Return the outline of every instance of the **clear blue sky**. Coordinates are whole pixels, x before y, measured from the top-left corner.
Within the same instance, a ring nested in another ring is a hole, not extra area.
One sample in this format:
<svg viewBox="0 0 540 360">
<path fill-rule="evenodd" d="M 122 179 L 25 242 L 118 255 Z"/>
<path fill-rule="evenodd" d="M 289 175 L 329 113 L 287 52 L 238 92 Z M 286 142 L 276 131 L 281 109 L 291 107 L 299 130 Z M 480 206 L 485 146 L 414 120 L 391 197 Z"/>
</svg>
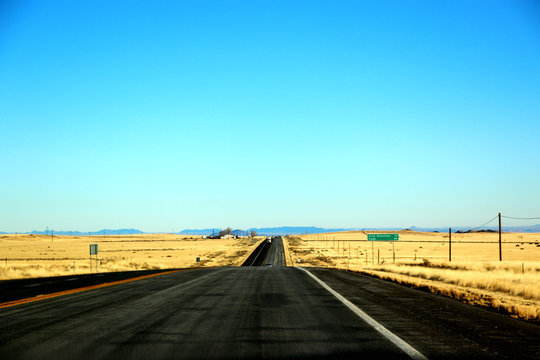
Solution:
<svg viewBox="0 0 540 360">
<path fill-rule="evenodd" d="M 88 1 L 50 1 L 2 1 L 0 7 L 0 230 L 14 232 L 48 229 L 89 231 L 105 228 L 138 228 L 144 231 L 166 231 L 207 227 L 320 226 L 324 227 L 473 226 L 482 224 L 500 211 L 509 216 L 540 216 L 540 7 L 536 1 Z"/>
</svg>

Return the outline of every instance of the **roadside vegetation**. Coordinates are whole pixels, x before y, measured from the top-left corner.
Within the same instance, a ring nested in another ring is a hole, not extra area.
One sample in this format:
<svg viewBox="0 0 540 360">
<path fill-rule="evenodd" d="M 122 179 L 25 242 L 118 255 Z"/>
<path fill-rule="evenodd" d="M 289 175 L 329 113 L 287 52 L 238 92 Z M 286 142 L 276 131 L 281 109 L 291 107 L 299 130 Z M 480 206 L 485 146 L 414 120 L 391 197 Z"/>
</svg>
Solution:
<svg viewBox="0 0 540 360">
<path fill-rule="evenodd" d="M 393 248 L 387 243 L 372 244 L 367 242 L 346 240 L 361 240 L 366 232 L 324 234 L 304 236 L 293 236 L 286 239 L 291 265 L 329 267 L 353 271 L 419 289 L 450 297 L 469 304 L 491 308 L 518 318 L 540 322 L 540 248 L 538 244 L 540 234 L 505 234 L 506 241 L 503 245 L 503 254 L 508 260 L 500 261 L 496 260 L 498 253 L 494 247 L 490 234 L 467 234 L 456 236 L 455 251 L 454 255 L 462 259 L 448 261 L 448 243 L 442 234 L 405 232 L 400 232 L 400 240 L 409 240 L 409 242 L 395 243 Z M 432 240 L 441 239 L 440 243 Z"/>
<path fill-rule="evenodd" d="M 519 262 L 509 262 L 497 263 L 493 262 L 481 263 L 465 263 L 431 262 L 426 260 L 419 263 L 384 264 L 379 266 L 370 266 L 354 270 L 365 274 L 416 288 L 451 297 L 470 304 L 488 307 L 528 320 L 540 321 L 540 262 L 526 265 Z"/>
<path fill-rule="evenodd" d="M 19 234 L 0 235 L 0 280 L 23 278 L 56 276 L 97 272 L 105 272 L 196 267 L 227 266 L 238 266 L 244 261 L 262 238 L 250 239 L 246 238 L 204 239 L 199 236 L 181 236 L 170 234 L 151 234 L 91 236 L 54 236 Z M 98 257 L 89 255 L 89 244 L 98 244 Z"/>
</svg>

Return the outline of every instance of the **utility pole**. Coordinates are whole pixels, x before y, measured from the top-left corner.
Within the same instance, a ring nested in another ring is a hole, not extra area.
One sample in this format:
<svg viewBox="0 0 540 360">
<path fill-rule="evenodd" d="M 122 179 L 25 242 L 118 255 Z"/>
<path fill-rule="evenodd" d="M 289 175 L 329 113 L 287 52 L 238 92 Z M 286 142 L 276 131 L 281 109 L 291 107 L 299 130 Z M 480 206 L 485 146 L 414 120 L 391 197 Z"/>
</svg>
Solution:
<svg viewBox="0 0 540 360">
<path fill-rule="evenodd" d="M 499 260 L 502 261 L 502 244 L 501 227 L 501 215 L 500 211 L 498 215 L 499 221 Z"/>
<path fill-rule="evenodd" d="M 372 262 L 373 266 L 375 264 L 374 255 L 374 241 L 370 242 L 372 243 Z"/>
<path fill-rule="evenodd" d="M 451 262 L 451 240 L 452 242 L 451 235 L 451 228 L 449 228 L 449 262 Z"/>
</svg>

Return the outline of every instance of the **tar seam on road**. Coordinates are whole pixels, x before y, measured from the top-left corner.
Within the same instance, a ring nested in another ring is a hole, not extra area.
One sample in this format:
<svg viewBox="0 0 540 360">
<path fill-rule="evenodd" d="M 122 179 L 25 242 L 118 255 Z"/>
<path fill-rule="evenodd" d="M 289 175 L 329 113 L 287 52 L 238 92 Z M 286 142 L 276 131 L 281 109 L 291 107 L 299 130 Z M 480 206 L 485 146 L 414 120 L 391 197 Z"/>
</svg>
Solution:
<svg viewBox="0 0 540 360">
<path fill-rule="evenodd" d="M 34 297 L 17 300 L 3 303 L 0 303 L 0 308 L 3 308 L 17 305 L 46 299 L 70 294 L 75 293 L 81 292 L 89 290 L 101 288 L 115 285 L 144 279 L 158 276 L 186 270 L 194 270 L 192 269 L 180 269 L 178 270 L 168 271 L 159 273 L 141 276 L 133 278 L 127 279 L 106 283 L 100 284 L 79 288 L 62 291 L 49 294 L 39 295 Z"/>
<path fill-rule="evenodd" d="M 302 270 L 310 276 L 324 288 L 338 299 L 358 316 L 398 347 L 413 359 L 423 360 L 427 360 L 427 357 L 397 336 L 380 324 L 355 305 L 333 289 L 317 277 L 307 270 L 301 267 L 297 267 L 297 269 Z"/>
<path fill-rule="evenodd" d="M 271 250 L 273 245 L 271 244 L 270 243 L 270 247 L 266 253 L 264 258 L 261 264 L 261 266 L 264 266 L 266 262 L 266 258 L 267 259 L 269 254 Z"/>
</svg>

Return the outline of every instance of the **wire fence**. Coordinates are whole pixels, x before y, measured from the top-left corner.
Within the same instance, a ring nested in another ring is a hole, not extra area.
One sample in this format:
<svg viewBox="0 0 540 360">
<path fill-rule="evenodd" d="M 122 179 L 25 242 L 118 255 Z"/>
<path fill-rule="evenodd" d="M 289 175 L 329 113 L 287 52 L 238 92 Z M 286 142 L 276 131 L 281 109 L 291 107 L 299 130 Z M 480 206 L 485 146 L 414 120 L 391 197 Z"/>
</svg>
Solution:
<svg viewBox="0 0 540 360">
<path fill-rule="evenodd" d="M 376 241 L 368 240 L 368 233 L 383 233 L 379 230 L 365 230 L 360 233 L 331 235 L 325 234 L 315 234 L 303 235 L 302 239 L 315 251 L 321 255 L 348 261 L 359 261 L 360 258 L 364 259 L 366 264 L 375 264 L 392 262 L 425 260 L 458 261 L 502 261 L 504 256 L 505 261 L 540 261 L 540 233 L 502 233 L 502 219 L 527 220 L 536 220 L 540 217 L 526 217 L 504 216 L 499 214 L 480 225 L 470 228 L 466 231 L 452 231 L 450 227 L 448 232 L 417 232 L 399 231 L 399 241 Z M 498 231 L 486 229 L 480 231 L 495 220 L 499 218 Z"/>
<path fill-rule="evenodd" d="M 315 240 L 306 238 L 304 247 L 308 252 L 339 261 L 363 261 L 367 264 L 391 263 L 429 260 L 434 261 L 499 261 L 499 241 L 454 239 L 450 242 L 448 237 L 436 240 L 429 240 L 401 239 L 395 242 L 371 241 L 360 239 L 325 239 Z M 502 253 L 505 261 L 515 261 L 536 262 L 540 261 L 540 237 L 537 233 L 535 238 L 531 236 L 502 243 Z"/>
</svg>

